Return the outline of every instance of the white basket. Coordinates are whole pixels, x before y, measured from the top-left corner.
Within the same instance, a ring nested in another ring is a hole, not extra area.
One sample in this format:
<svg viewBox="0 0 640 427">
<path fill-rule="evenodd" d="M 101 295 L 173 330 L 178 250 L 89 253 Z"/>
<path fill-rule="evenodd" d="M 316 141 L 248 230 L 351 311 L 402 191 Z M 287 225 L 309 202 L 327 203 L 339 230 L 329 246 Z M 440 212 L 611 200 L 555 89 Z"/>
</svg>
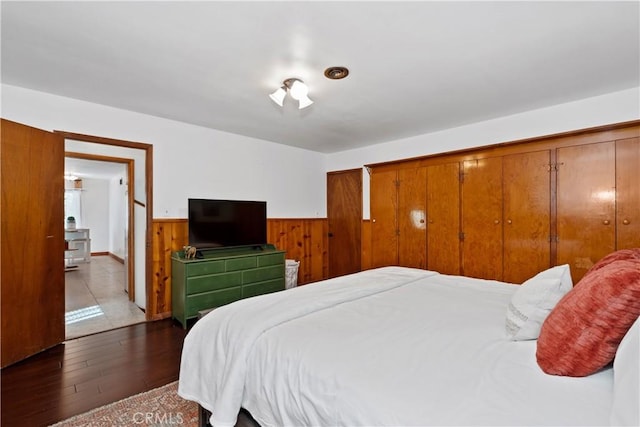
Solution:
<svg viewBox="0 0 640 427">
<path fill-rule="evenodd" d="M 289 289 L 297 286 L 297 282 L 298 272 L 300 262 L 298 261 L 287 259 L 285 262 L 285 289 Z"/>
</svg>

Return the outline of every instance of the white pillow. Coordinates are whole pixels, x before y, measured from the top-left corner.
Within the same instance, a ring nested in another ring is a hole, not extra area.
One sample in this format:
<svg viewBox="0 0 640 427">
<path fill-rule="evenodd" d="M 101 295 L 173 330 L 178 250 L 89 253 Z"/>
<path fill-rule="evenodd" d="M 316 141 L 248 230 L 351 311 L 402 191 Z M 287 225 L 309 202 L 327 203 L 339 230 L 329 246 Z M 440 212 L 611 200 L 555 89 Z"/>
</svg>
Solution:
<svg viewBox="0 0 640 427">
<path fill-rule="evenodd" d="M 634 323 L 621 342 L 616 353 L 613 365 L 614 380 L 613 391 L 613 403 L 610 418 L 610 422 L 612 426 L 636 426 L 640 425 L 640 317 Z"/>
<path fill-rule="evenodd" d="M 543 322 L 561 298 L 572 289 L 573 285 L 568 264 L 548 269 L 525 281 L 513 295 L 507 309 L 506 320 L 506 329 L 507 337 L 513 340 L 524 340 L 537 339 Z"/>
</svg>

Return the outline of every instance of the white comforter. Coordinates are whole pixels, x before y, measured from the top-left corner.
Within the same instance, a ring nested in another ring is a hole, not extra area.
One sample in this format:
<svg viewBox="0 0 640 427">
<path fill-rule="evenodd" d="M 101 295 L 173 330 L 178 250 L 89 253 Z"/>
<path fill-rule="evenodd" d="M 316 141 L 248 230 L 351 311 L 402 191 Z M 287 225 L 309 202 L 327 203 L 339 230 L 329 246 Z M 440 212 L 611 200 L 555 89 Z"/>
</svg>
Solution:
<svg viewBox="0 0 640 427">
<path fill-rule="evenodd" d="M 612 377 L 610 369 L 586 378 L 553 377 L 543 373 L 535 362 L 535 342 L 512 342 L 505 338 L 504 323 L 506 307 L 516 287 L 498 282 L 443 275 L 423 270 L 387 267 L 242 301 L 217 309 L 196 324 L 186 337 L 181 367 L 179 393 L 182 397 L 196 401 L 213 413 L 211 421 L 214 426 L 234 425 L 239 407 L 246 407 L 261 425 L 607 425 L 611 405 Z"/>
</svg>

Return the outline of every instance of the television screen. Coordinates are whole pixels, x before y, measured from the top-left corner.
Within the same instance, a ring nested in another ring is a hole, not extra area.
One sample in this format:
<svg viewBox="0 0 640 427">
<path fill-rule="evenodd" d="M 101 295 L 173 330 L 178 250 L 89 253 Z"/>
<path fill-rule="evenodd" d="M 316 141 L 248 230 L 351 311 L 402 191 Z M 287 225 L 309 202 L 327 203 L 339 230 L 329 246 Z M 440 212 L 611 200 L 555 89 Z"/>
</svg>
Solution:
<svg viewBox="0 0 640 427">
<path fill-rule="evenodd" d="M 232 246 L 255 246 L 267 244 L 266 201 L 243 201 L 200 199 L 188 199 L 188 208 L 189 244 L 199 249 Z"/>
</svg>

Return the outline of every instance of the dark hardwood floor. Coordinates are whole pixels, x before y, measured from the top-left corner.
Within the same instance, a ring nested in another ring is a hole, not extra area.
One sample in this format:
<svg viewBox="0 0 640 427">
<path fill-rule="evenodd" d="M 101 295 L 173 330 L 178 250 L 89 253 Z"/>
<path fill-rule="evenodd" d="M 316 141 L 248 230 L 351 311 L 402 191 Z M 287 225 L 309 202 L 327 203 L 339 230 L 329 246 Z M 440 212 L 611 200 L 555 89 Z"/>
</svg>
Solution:
<svg viewBox="0 0 640 427">
<path fill-rule="evenodd" d="M 166 320 L 138 324 L 68 341 L 1 370 L 1 423 L 2 427 L 23 426 L 45 426 L 120 399 L 161 386 L 178 379 L 181 350 L 186 331 L 171 320 Z"/>
</svg>

